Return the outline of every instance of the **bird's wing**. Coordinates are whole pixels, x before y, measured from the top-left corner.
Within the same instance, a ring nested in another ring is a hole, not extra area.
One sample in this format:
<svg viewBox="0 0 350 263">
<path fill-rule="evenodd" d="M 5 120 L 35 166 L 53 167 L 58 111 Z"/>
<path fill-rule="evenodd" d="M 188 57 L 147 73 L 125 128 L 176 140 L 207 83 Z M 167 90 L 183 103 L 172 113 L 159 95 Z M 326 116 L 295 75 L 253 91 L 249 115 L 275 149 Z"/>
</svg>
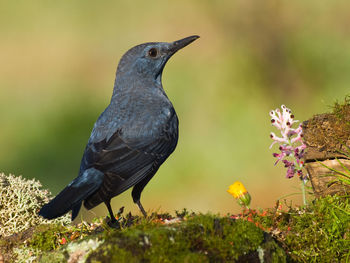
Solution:
<svg viewBox="0 0 350 263">
<path fill-rule="evenodd" d="M 129 155 L 144 154 L 161 158 L 167 155 L 172 148 L 176 146 L 178 131 L 178 120 L 174 109 L 170 108 L 168 112 L 158 115 L 155 121 L 145 121 L 138 125 L 138 123 L 131 128 L 125 128 L 121 125 L 113 125 L 113 121 L 106 121 L 110 126 L 102 125 L 95 126 L 87 146 L 84 153 L 87 162 L 85 167 L 93 165 L 103 166 L 115 162 L 115 160 L 123 160 L 124 163 L 130 159 Z M 103 134 L 100 130 L 104 131 Z"/>
<path fill-rule="evenodd" d="M 116 129 L 112 135 L 106 136 L 103 140 L 97 141 L 91 139 L 86 147 L 82 162 L 82 170 L 92 167 L 101 171 L 105 174 L 103 185 L 101 189 L 103 195 L 112 197 L 120 193 L 139 182 L 146 176 L 152 172 L 157 170 L 161 164 L 174 150 L 177 144 L 178 128 L 178 120 L 175 112 L 172 108 L 170 115 L 169 113 L 162 123 L 161 116 L 158 121 L 153 123 L 152 127 L 137 127 L 131 131 L 120 128 Z M 88 208 L 97 205 L 97 201 L 90 205 L 86 205 Z"/>
</svg>

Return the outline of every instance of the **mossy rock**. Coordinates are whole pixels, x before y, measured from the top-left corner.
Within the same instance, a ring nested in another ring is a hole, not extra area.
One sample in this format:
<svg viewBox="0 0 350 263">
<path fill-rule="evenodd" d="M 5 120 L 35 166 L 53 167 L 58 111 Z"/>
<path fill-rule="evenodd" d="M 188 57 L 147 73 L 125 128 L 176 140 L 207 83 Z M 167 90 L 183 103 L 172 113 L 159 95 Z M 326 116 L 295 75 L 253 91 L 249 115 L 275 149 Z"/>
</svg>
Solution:
<svg viewBox="0 0 350 263">
<path fill-rule="evenodd" d="M 304 142 L 307 146 L 305 156 L 306 165 L 305 166 L 309 174 L 314 192 L 317 197 L 336 194 L 344 195 L 350 193 L 350 184 L 343 184 L 339 178 L 343 178 L 340 172 L 346 172 L 350 174 L 347 170 L 350 170 L 350 98 L 347 97 L 344 104 L 335 103 L 333 112 L 316 115 L 303 123 L 303 128 Z"/>
<path fill-rule="evenodd" d="M 227 217 L 218 217 L 211 215 L 197 215 L 187 220 L 177 224 L 168 225 L 158 224 L 144 224 L 136 225 L 120 231 L 113 231 L 105 233 L 103 237 L 104 243 L 90 254 L 86 262 L 96 263 L 99 262 L 261 262 L 265 258 L 264 262 L 286 262 L 286 255 L 282 248 L 271 238 L 259 228 L 252 223 L 244 220 L 234 220 Z"/>
<path fill-rule="evenodd" d="M 350 147 L 350 125 L 346 121 L 342 121 L 342 119 L 339 119 L 336 114 L 332 113 L 326 113 L 324 114 L 319 114 L 314 116 L 310 119 L 302 123 L 303 130 L 304 142 L 307 146 L 307 150 L 305 156 L 306 161 L 323 160 L 332 158 L 337 157 L 342 157 L 346 158 L 346 155 L 341 153 L 347 151 L 347 146 Z"/>
<path fill-rule="evenodd" d="M 60 245 L 58 237 L 63 235 L 69 230 L 56 224 L 39 226 L 31 230 L 31 234 L 25 238 L 25 247 L 21 241 L 16 239 L 14 246 L 17 256 L 12 258 L 13 262 L 26 262 L 30 256 L 35 256 L 35 262 L 128 262 L 263 262 L 286 262 L 287 258 L 286 253 L 271 236 L 253 223 L 242 219 L 233 219 L 227 216 L 223 217 L 210 214 L 187 214 L 184 219 L 178 220 L 173 223 L 167 223 L 150 218 L 145 219 L 137 218 L 131 225 L 118 229 L 104 228 L 104 231 L 90 234 L 81 239 L 69 241 L 64 245 Z"/>
<path fill-rule="evenodd" d="M 190 214 L 186 213 L 181 217 L 172 218 L 167 223 L 162 215 L 155 215 L 163 219 L 158 221 L 156 216 L 145 219 L 137 216 L 126 217 L 121 229 L 112 229 L 104 225 L 101 230 L 92 232 L 73 240 L 69 237 L 75 227 L 67 227 L 57 224 L 41 225 L 7 239 L 0 247 L 7 250 L 6 257 L 8 262 L 32 262 L 33 258 L 38 262 L 126 262 L 268 262 L 287 262 L 287 255 L 278 243 L 267 233 L 253 223 L 243 219 L 234 219 L 228 216 L 222 217 L 210 214 Z M 67 240 L 65 246 L 61 242 L 65 235 Z"/>
</svg>

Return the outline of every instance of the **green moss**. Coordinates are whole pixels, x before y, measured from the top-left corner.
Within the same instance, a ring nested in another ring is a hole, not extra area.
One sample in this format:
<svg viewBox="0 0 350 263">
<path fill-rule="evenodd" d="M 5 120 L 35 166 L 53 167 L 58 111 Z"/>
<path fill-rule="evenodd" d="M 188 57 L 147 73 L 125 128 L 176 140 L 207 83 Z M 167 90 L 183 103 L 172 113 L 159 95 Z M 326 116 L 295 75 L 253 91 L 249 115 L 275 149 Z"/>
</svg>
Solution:
<svg viewBox="0 0 350 263">
<path fill-rule="evenodd" d="M 29 241 L 29 242 L 28 246 L 34 249 L 37 249 L 43 251 L 47 251 L 52 250 L 57 248 L 59 244 L 59 241 L 58 241 L 60 233 L 64 232 L 65 228 L 62 225 L 58 224 L 51 224 L 49 225 L 42 225 L 37 227 L 32 237 Z"/>
<path fill-rule="evenodd" d="M 119 262 L 223 262 L 238 260 L 240 257 L 250 253 L 255 253 L 258 248 L 263 245 L 264 237 L 263 231 L 250 222 L 243 220 L 234 220 L 227 217 L 220 217 L 208 214 L 202 215 L 190 216 L 187 220 L 177 224 L 166 225 L 146 222 L 118 231 L 109 232 L 104 234 L 103 238 L 105 242 L 90 255 L 87 262 L 114 262 L 116 259 Z M 275 258 L 280 255 L 273 252 Z M 270 244 L 270 248 L 278 246 Z M 280 257 L 278 262 L 283 262 Z M 278 253 L 284 253 L 282 249 Z M 268 241 L 274 243 L 274 240 Z"/>
<path fill-rule="evenodd" d="M 30 258 L 34 258 L 38 255 L 42 253 L 42 251 L 51 250 L 57 247 L 58 243 L 58 237 L 62 231 L 66 229 L 65 227 L 60 224 L 55 224 L 43 225 L 32 227 L 26 230 L 16 234 L 8 237 L 0 238 L 0 252 L 4 257 L 6 262 L 31 262 Z"/>
<path fill-rule="evenodd" d="M 67 261 L 67 259 L 65 255 L 60 251 L 53 251 L 55 252 L 48 253 L 44 253 L 40 258 L 40 262 L 60 263 L 68 262 Z"/>
<path fill-rule="evenodd" d="M 335 102 L 334 106 L 333 107 L 333 113 L 338 119 L 338 121 L 343 123 L 350 127 L 350 95 L 346 96 L 343 103 Z"/>
<path fill-rule="evenodd" d="M 289 247 L 293 248 L 292 253 L 299 258 L 304 258 L 309 262 L 320 262 L 321 259 L 326 262 L 345 260 L 346 257 L 350 255 L 350 236 L 350 209 L 349 198 L 343 199 L 336 196 L 334 197 L 327 197 L 322 199 L 316 200 L 313 207 L 300 216 L 292 216 L 290 223 L 293 227 L 293 231 L 286 237 L 286 243 Z"/>
<path fill-rule="evenodd" d="M 260 247 L 263 249 L 264 255 L 264 262 L 278 263 L 282 263 L 287 262 L 287 257 L 285 251 L 270 237 L 272 236 L 266 236 L 267 242 L 264 242 L 262 246 Z"/>
<path fill-rule="evenodd" d="M 316 199 L 311 205 L 305 208 L 290 208 L 288 212 L 278 211 L 271 211 L 271 214 L 265 217 L 257 216 L 253 219 L 259 222 L 266 228 L 272 228 L 271 231 L 277 233 L 280 240 L 284 245 L 285 249 L 290 252 L 291 257 L 296 261 L 301 262 L 346 262 L 346 258 L 350 258 L 350 205 L 349 196 L 342 197 L 336 196 L 328 196 L 324 198 Z M 273 221 L 269 221 L 272 217 Z"/>
<path fill-rule="evenodd" d="M 228 262 L 251 262 L 251 260 L 257 260 L 259 256 L 264 258 L 266 262 L 285 262 L 285 252 L 268 234 L 254 224 L 245 220 L 240 219 L 236 220 L 229 217 L 221 217 L 217 215 L 205 214 L 190 214 L 186 213 L 181 220 L 177 218 L 177 222 L 168 224 L 158 215 L 145 219 L 138 217 L 127 217 L 122 224 L 123 228 L 118 230 L 107 228 L 102 232 L 98 231 L 81 232 L 80 237 L 73 240 L 69 238 L 76 235 L 77 227 L 66 227 L 54 224 L 48 225 L 43 225 L 33 228 L 25 244 L 19 240 L 9 249 L 16 253 L 17 260 L 24 259 L 24 263 L 30 258 L 42 262 L 64 262 L 69 261 L 80 262 Z M 66 245 L 61 245 L 60 241 L 64 236 L 68 241 Z"/>
<path fill-rule="evenodd" d="M 327 196 L 326 198 L 316 199 L 312 204 L 305 208 L 291 208 L 287 211 L 283 211 L 276 207 L 263 215 L 253 210 L 248 210 L 237 219 L 208 214 L 198 214 L 184 215 L 184 220 L 177 223 L 167 224 L 161 223 L 154 218 L 143 219 L 138 217 L 124 221 L 129 224 L 122 224 L 123 228 L 119 230 L 107 229 L 103 232 L 85 237 L 86 242 L 97 241 L 89 246 L 87 242 L 83 247 L 83 241 L 71 242 L 57 250 L 50 251 L 55 247 L 55 239 L 51 236 L 57 236 L 56 231 L 61 231 L 52 226 L 47 229 L 37 229 L 39 233 L 31 239 L 30 244 L 36 244 L 38 249 L 47 251 L 42 257 L 41 262 L 45 262 L 52 254 L 59 253 L 60 257 L 55 256 L 58 260 L 72 258 L 77 251 L 85 251 L 86 262 L 247 262 L 258 262 L 262 260 L 266 262 L 345 262 L 350 256 L 349 246 L 350 238 L 350 204 L 349 197 Z M 262 228 L 266 229 L 280 241 L 278 243 L 268 233 L 263 231 Z M 285 250 L 290 255 L 288 259 Z M 90 249 L 82 249 L 86 246 Z"/>
</svg>

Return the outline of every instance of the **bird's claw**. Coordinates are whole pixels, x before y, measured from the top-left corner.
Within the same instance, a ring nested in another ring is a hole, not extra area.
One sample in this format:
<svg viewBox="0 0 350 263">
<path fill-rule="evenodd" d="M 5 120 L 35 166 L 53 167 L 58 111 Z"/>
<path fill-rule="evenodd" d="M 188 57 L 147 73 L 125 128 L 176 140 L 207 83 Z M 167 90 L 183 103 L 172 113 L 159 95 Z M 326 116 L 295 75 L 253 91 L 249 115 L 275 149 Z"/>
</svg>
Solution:
<svg viewBox="0 0 350 263">
<path fill-rule="evenodd" d="M 113 220 L 109 218 L 107 218 L 106 222 L 109 227 L 116 229 L 120 229 L 121 227 L 121 226 L 118 220 L 114 219 L 116 220 Z"/>
</svg>

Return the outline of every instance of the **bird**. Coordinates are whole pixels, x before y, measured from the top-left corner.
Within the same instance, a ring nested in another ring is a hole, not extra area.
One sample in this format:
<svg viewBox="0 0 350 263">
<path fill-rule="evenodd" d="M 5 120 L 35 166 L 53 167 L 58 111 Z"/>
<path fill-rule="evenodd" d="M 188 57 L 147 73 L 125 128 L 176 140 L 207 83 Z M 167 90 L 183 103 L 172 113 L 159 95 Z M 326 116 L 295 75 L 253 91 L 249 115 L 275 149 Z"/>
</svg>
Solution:
<svg viewBox="0 0 350 263">
<path fill-rule="evenodd" d="M 147 214 L 140 201 L 142 191 L 164 162 L 176 148 L 178 140 L 178 129 L 179 121 L 172 103 L 165 92 L 162 85 L 162 74 L 167 61 L 178 51 L 198 39 L 199 35 L 194 35 L 172 42 L 149 42 L 132 47 L 122 56 L 117 67 L 113 91 L 110 103 L 96 120 L 82 158 L 78 176 L 70 183 L 54 198 L 40 209 L 39 215 L 47 219 L 54 219 L 72 211 L 71 217 L 72 221 L 77 217 L 82 205 L 89 210 L 102 203 L 106 204 L 110 217 L 110 225 L 115 227 L 118 223 L 111 208 L 111 199 L 132 187 L 132 194 L 133 201 L 139 208 L 142 214 L 147 218 Z"/>
</svg>

